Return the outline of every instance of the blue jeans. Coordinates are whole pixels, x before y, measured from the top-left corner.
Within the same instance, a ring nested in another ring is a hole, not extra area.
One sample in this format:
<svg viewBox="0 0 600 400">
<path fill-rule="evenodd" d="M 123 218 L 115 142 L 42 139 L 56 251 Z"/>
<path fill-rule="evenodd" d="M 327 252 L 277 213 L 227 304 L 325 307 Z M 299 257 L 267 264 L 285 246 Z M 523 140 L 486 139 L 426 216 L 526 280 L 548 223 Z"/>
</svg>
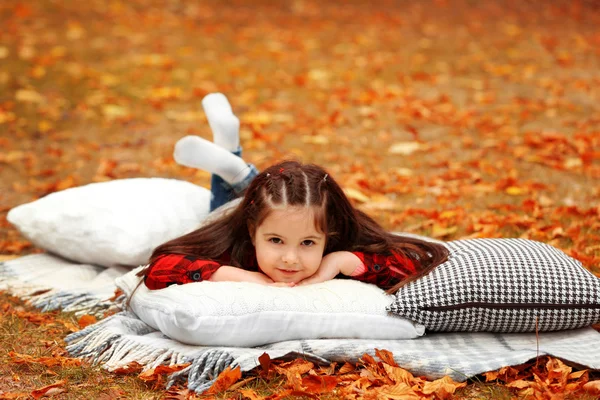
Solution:
<svg viewBox="0 0 600 400">
<path fill-rule="evenodd" d="M 250 171 L 244 180 L 234 185 L 231 185 L 223 180 L 220 176 L 213 174 L 211 176 L 211 191 L 210 212 L 239 196 L 248 186 L 253 179 L 257 176 L 259 172 L 253 164 L 248 164 Z M 235 155 L 241 157 L 242 151 L 241 145 L 237 150 L 232 152 Z"/>
</svg>

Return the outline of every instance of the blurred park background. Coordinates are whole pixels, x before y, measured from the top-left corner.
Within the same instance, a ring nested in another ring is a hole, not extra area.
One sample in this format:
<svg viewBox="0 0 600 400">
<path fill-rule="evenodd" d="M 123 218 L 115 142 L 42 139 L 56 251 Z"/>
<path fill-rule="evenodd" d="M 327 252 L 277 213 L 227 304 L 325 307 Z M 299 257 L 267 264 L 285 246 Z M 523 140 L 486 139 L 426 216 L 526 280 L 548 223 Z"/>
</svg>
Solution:
<svg viewBox="0 0 600 400">
<path fill-rule="evenodd" d="M 578 259 L 600 277 L 600 3 L 595 0 L 415 0 L 353 1 L 331 0 L 246 1 L 124 0 L 1 0 L 0 5 L 0 260 L 39 251 L 5 219 L 11 208 L 54 192 L 95 182 L 136 177 L 164 177 L 186 180 L 209 187 L 208 173 L 176 165 L 172 156 L 174 142 L 188 134 L 212 138 L 200 101 L 208 93 L 223 92 L 241 121 L 241 137 L 246 159 L 260 167 L 288 157 L 322 164 L 338 179 L 354 203 L 391 230 L 414 232 L 445 240 L 469 237 L 523 237 L 550 243 Z M 64 335 L 80 328 L 70 315 L 37 312 L 8 293 L 0 293 L 1 348 L 54 361 L 52 369 L 43 363 L 17 364 L 13 358 L 0 354 L 0 388 L 15 398 L 29 398 L 30 390 L 58 381 L 72 386 L 60 398 L 186 398 L 179 392 L 166 397 L 134 375 L 107 374 L 97 367 L 65 363 Z M 514 398 L 514 393 L 496 386 L 483 389 L 496 399 Z M 481 398 L 482 388 L 471 384 L 462 398 Z M 263 382 L 275 392 L 280 383 Z"/>
<path fill-rule="evenodd" d="M 74 1 L 40 0 L 33 2 L 9 0 L 0 3 L 0 254 L 24 254 L 36 251 L 5 219 L 8 209 L 52 192 L 89 183 L 131 177 L 172 177 L 209 187 L 208 173 L 176 165 L 172 158 L 173 144 L 188 133 L 212 139 L 200 102 L 210 92 L 224 92 L 240 119 L 245 158 L 261 167 L 284 157 L 323 164 L 342 182 L 351 199 L 390 229 L 411 231 L 447 240 L 460 237 L 518 236 L 547 241 L 569 251 L 598 273 L 600 223 L 598 204 L 600 193 L 600 5 L 595 1 L 486 1 L 452 0 L 394 1 L 262 1 L 104 0 Z"/>
</svg>

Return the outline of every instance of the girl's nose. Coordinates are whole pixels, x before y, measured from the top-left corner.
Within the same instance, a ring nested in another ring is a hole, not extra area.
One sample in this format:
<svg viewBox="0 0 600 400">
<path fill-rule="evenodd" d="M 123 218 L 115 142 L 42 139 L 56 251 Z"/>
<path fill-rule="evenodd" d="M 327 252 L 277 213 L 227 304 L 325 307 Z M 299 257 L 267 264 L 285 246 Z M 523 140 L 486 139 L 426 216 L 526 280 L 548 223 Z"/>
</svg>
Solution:
<svg viewBox="0 0 600 400">
<path fill-rule="evenodd" d="M 298 260 L 297 253 L 294 249 L 290 249 L 286 251 L 285 251 L 282 257 L 282 261 L 287 264 L 296 264 Z"/>
</svg>

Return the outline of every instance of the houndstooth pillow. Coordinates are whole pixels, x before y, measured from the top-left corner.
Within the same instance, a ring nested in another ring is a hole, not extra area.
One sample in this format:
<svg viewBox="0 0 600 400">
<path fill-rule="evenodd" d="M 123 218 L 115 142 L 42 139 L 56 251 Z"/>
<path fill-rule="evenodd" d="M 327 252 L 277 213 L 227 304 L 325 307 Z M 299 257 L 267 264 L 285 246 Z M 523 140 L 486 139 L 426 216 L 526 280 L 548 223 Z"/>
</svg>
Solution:
<svg viewBox="0 0 600 400">
<path fill-rule="evenodd" d="M 388 307 L 388 311 L 423 324 L 429 331 L 467 331 L 522 332 L 536 331 L 536 318 L 538 331 L 550 331 L 579 328 L 600 322 L 600 279 L 584 268 L 581 263 L 555 248 L 543 243 L 522 239 L 470 239 L 444 243 L 450 250 L 449 259 L 426 276 L 403 287 L 395 294 L 396 300 Z"/>
</svg>

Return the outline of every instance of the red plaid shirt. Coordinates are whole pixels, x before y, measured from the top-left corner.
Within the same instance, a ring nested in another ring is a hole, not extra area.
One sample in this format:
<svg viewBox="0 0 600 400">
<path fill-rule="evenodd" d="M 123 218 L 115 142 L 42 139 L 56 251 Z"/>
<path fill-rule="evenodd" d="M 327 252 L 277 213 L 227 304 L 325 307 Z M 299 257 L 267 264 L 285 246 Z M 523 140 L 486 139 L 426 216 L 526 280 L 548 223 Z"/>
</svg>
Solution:
<svg viewBox="0 0 600 400">
<path fill-rule="evenodd" d="M 219 261 L 200 259 L 195 257 L 175 254 L 166 254 L 158 258 L 150 267 L 149 272 L 145 278 L 145 284 L 150 289 L 161 289 L 174 284 L 183 284 L 208 280 L 214 272 L 223 265 L 228 265 L 229 259 L 229 254 L 224 254 Z M 363 263 L 349 278 L 374 284 L 383 289 L 389 289 L 408 276 L 416 273 L 416 267 L 413 261 L 395 253 L 389 256 L 371 253 L 353 252 Z M 259 271 L 255 256 L 247 265 L 248 269 L 254 271 Z"/>
</svg>

